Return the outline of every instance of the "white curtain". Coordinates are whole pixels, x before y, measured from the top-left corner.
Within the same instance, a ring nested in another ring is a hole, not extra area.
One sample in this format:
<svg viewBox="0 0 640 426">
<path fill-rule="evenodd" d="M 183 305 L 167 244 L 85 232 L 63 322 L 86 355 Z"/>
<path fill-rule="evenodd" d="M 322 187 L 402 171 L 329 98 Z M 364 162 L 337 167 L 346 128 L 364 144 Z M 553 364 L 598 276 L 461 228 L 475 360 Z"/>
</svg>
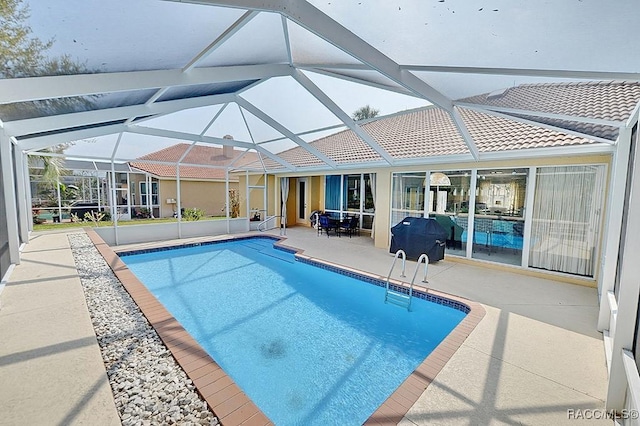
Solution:
<svg viewBox="0 0 640 426">
<path fill-rule="evenodd" d="M 556 271 L 593 277 L 596 264 L 595 258 L 598 247 L 605 186 L 605 165 L 600 165 L 583 166 L 541 167 L 537 172 L 531 236 L 530 266 Z"/>
<path fill-rule="evenodd" d="M 281 198 L 282 200 L 281 223 L 284 223 L 286 226 L 287 220 L 286 221 L 287 214 L 287 201 L 289 193 L 289 178 L 285 177 L 280 179 L 281 185 Z"/>
<path fill-rule="evenodd" d="M 372 199 L 374 207 L 374 215 L 372 219 L 371 238 L 375 238 L 375 217 L 376 195 L 376 175 L 375 173 L 371 173 L 369 174 L 370 180 L 370 184 L 372 195 Z"/>
</svg>

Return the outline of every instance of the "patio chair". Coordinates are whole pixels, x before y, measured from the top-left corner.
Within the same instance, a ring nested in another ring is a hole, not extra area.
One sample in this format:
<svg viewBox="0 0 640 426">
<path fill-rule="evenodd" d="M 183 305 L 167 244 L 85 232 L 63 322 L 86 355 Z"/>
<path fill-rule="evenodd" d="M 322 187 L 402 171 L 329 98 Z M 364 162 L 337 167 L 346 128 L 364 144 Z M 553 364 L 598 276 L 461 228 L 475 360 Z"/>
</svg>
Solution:
<svg viewBox="0 0 640 426">
<path fill-rule="evenodd" d="M 340 231 L 344 231 L 348 234 L 350 238 L 357 231 L 359 236 L 359 220 L 358 216 L 349 216 L 343 220 L 340 224 Z"/>
<path fill-rule="evenodd" d="M 337 222 L 333 220 L 327 215 L 320 215 L 318 225 L 318 235 L 321 235 L 323 230 L 324 230 L 328 238 L 329 237 L 329 233 L 332 228 L 339 237 L 339 231 L 338 227 Z"/>
</svg>

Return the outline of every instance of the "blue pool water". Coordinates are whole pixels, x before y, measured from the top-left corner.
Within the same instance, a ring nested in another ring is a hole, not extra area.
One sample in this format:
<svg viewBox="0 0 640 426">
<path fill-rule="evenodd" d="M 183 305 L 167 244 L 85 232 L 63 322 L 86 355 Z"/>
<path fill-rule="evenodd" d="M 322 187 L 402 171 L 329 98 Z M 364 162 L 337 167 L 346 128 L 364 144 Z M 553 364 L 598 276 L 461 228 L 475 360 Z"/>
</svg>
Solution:
<svg viewBox="0 0 640 426">
<path fill-rule="evenodd" d="M 293 254 L 274 249 L 272 239 L 253 238 L 220 243 L 138 254 L 123 255 L 122 260 L 213 358 L 276 425 L 361 425 L 466 315 L 461 310 L 415 298 L 410 311 L 384 302 L 384 288 L 295 260 Z"/>
</svg>

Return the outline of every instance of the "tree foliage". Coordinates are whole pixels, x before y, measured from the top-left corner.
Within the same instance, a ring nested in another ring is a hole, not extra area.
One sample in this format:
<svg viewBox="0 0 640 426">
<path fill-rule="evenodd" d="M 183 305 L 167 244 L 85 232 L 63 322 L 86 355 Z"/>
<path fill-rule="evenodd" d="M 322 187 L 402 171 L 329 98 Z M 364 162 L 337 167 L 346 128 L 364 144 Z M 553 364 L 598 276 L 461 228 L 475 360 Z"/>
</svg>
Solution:
<svg viewBox="0 0 640 426">
<path fill-rule="evenodd" d="M 53 40 L 44 42 L 32 35 L 32 31 L 25 23 L 29 17 L 29 11 L 28 6 L 23 5 L 21 0 L 0 0 L 0 56 L 2 60 L 0 67 L 0 78 L 10 78 L 30 76 L 34 69 L 38 69 L 45 60 L 42 53 L 52 46 Z"/>
<path fill-rule="evenodd" d="M 53 45 L 54 39 L 44 41 L 35 36 L 27 23 L 30 13 L 28 5 L 23 4 L 23 0 L 0 0 L 0 57 L 2 61 L 0 65 L 0 78 L 14 78 L 51 75 L 74 74 L 88 71 L 85 65 L 72 60 L 67 54 L 60 57 L 47 57 L 46 53 Z"/>
<path fill-rule="evenodd" d="M 52 186 L 58 185 L 59 177 L 67 173 L 67 171 L 64 167 L 64 158 L 60 156 L 29 156 L 30 175 L 38 175 L 41 181 Z M 40 150 L 41 152 L 55 154 L 64 154 L 64 150 L 72 144 L 58 144 L 58 145 Z"/>
<path fill-rule="evenodd" d="M 47 55 L 47 51 L 53 46 L 54 39 L 42 40 L 34 35 L 28 23 L 30 13 L 28 5 L 23 4 L 23 0 L 0 0 L 0 79 L 77 74 L 90 72 L 85 65 L 73 60 L 68 54 L 57 57 Z M 0 118 L 8 121 L 69 112 L 85 111 L 92 105 L 91 97 L 79 98 L 75 97 L 33 101 L 0 105 Z"/>
<path fill-rule="evenodd" d="M 364 106 L 358 109 L 352 114 L 352 118 L 356 121 L 372 118 L 377 117 L 380 111 L 379 110 L 372 107 L 367 104 L 367 105 Z"/>
</svg>

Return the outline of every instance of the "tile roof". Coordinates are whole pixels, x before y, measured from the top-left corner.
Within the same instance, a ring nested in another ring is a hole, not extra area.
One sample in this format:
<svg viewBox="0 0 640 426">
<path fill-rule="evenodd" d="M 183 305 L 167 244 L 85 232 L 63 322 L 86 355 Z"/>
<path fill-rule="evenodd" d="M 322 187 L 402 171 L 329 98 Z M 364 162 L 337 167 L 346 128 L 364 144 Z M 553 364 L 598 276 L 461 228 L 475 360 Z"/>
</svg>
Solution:
<svg viewBox="0 0 640 426">
<path fill-rule="evenodd" d="M 640 82 L 614 81 L 592 82 L 578 83 L 561 83 L 525 84 L 506 89 L 501 94 L 489 93 L 458 100 L 462 102 L 481 104 L 519 109 L 610 120 L 623 121 L 627 119 L 640 98 Z"/>
<path fill-rule="evenodd" d="M 487 152 L 507 151 L 534 148 L 594 144 L 593 140 L 560 132 L 529 124 L 517 122 L 468 109 L 461 109 L 461 114 L 480 153 Z"/>
<path fill-rule="evenodd" d="M 464 99 L 459 102 L 482 104 L 615 121 L 626 121 L 640 99 L 640 83 L 630 82 L 591 82 L 586 83 L 537 84 L 514 87 L 497 94 L 486 94 Z M 612 140 L 617 138 L 618 128 L 599 124 L 576 122 L 569 120 L 547 119 L 522 116 L 530 120 L 584 133 L 584 137 L 488 114 L 460 106 L 460 114 L 480 153 L 507 151 L 535 148 L 594 144 L 599 143 L 587 136 L 595 136 Z M 470 153 L 449 113 L 435 106 L 430 106 L 373 120 L 360 125 L 393 159 L 425 158 Z M 381 161 L 382 157 L 350 130 L 345 130 L 309 143 L 341 165 Z M 323 166 L 323 162 L 299 146 L 277 154 L 294 166 L 301 168 Z M 284 167 L 270 159 L 264 159 L 267 170 L 282 171 Z"/>
<path fill-rule="evenodd" d="M 195 145 L 181 162 L 185 164 L 192 164 L 218 166 L 228 166 L 232 164 L 236 167 L 240 167 L 258 161 L 257 153 L 233 150 L 233 158 L 225 157 L 223 148 L 199 145 Z M 136 160 L 144 160 L 173 163 L 177 162 L 192 144 L 180 143 L 138 158 Z M 180 177 L 186 179 L 225 180 L 225 170 L 212 168 L 188 166 L 180 166 Z M 130 162 L 130 166 L 162 178 L 176 178 L 176 167 L 172 165 L 137 162 L 135 160 Z M 238 180 L 232 176 L 229 180 Z"/>
<path fill-rule="evenodd" d="M 636 82 L 616 81 L 599 81 L 595 82 L 569 83 L 527 84 L 506 89 L 499 92 L 488 93 L 458 100 L 460 102 L 556 114 L 614 121 L 625 121 L 630 115 L 640 98 L 640 83 Z M 542 123 L 589 134 L 611 140 L 616 140 L 619 128 L 610 126 L 566 120 L 520 115 L 514 112 L 513 115 Z"/>
</svg>

